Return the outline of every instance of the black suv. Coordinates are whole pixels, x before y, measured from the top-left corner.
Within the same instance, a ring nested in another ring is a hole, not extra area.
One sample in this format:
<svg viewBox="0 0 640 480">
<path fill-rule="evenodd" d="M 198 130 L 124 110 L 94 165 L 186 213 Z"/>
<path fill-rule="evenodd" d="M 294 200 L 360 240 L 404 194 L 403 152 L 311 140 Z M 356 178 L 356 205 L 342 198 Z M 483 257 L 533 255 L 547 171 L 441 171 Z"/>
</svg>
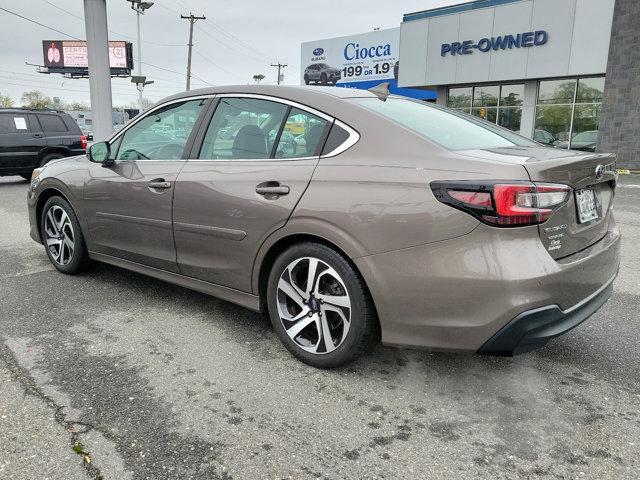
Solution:
<svg viewBox="0 0 640 480">
<path fill-rule="evenodd" d="M 15 108 L 2 108 L 0 112 L 0 176 L 19 175 L 28 180 L 33 170 L 54 159 L 70 156 L 84 154 L 87 146 L 86 140 L 76 122 L 66 113 L 54 110 L 31 110 Z"/>
</svg>

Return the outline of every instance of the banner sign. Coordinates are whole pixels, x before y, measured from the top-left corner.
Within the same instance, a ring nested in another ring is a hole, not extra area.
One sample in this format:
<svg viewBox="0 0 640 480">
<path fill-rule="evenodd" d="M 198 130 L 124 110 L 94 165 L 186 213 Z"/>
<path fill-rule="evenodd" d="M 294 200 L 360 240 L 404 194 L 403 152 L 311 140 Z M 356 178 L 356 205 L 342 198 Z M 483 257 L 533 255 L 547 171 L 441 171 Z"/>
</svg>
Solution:
<svg viewBox="0 0 640 480">
<path fill-rule="evenodd" d="M 46 40 L 42 42 L 45 67 L 78 68 L 88 68 L 88 58 L 86 41 L 60 40 Z M 110 67 L 113 69 L 125 69 L 129 70 L 133 68 L 131 56 L 128 53 L 127 42 L 123 41 L 109 41 L 109 53 Z"/>
</svg>

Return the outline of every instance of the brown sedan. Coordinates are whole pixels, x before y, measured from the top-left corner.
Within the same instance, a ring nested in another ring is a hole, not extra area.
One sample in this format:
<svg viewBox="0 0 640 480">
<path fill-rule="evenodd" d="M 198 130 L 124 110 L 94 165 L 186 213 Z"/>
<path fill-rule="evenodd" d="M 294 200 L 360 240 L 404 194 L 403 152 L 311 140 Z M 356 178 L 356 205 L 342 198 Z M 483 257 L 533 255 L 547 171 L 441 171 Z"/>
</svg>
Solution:
<svg viewBox="0 0 640 480">
<path fill-rule="evenodd" d="M 381 339 L 382 343 L 505 355 L 527 351 L 576 326 L 597 310 L 609 298 L 619 262 L 620 236 L 612 214 L 616 178 L 614 156 L 550 149 L 484 121 L 436 106 L 384 94 L 340 88 L 245 86 L 197 90 L 167 98 L 106 141 L 94 144 L 87 155 L 58 160 L 34 172 L 28 196 L 32 238 L 43 244 L 54 267 L 68 275 L 84 270 L 94 261 L 106 262 L 216 296 L 269 315 L 279 337 L 295 356 L 316 367 L 334 367 L 361 355 Z"/>
</svg>

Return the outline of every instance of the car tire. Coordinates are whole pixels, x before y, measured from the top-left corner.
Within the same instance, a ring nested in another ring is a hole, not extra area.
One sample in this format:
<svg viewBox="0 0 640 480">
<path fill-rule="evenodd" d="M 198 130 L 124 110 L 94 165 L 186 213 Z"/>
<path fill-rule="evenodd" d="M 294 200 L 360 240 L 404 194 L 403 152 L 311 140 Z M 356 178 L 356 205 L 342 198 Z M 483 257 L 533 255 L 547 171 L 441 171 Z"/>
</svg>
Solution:
<svg viewBox="0 0 640 480">
<path fill-rule="evenodd" d="M 40 221 L 41 236 L 48 257 L 56 269 L 65 274 L 72 275 L 86 271 L 93 263 L 89 257 L 86 245 L 77 216 L 67 200 L 59 196 L 53 196 L 47 200 L 42 210 Z"/>
<path fill-rule="evenodd" d="M 51 153 L 46 155 L 45 155 L 40 162 L 40 167 L 44 166 L 48 163 L 53 160 L 62 158 L 64 157 L 62 154 L 58 153 Z"/>
<path fill-rule="evenodd" d="M 293 355 L 305 363 L 317 368 L 334 368 L 348 363 L 370 351 L 379 339 L 379 326 L 374 305 L 364 281 L 355 268 L 338 252 L 324 244 L 309 242 L 292 246 L 277 257 L 271 269 L 266 290 L 268 310 L 272 325 L 279 338 Z M 308 293 L 309 270 L 314 271 L 312 295 Z M 330 337 L 330 343 L 325 342 Z"/>
<path fill-rule="evenodd" d="M 322 73 L 320 77 L 320 82 L 322 85 L 326 85 L 327 83 L 327 75 L 324 73 Z"/>
<path fill-rule="evenodd" d="M 305 85 L 309 85 L 310 81 L 309 76 L 305 74 L 304 77 L 304 81 Z"/>
</svg>

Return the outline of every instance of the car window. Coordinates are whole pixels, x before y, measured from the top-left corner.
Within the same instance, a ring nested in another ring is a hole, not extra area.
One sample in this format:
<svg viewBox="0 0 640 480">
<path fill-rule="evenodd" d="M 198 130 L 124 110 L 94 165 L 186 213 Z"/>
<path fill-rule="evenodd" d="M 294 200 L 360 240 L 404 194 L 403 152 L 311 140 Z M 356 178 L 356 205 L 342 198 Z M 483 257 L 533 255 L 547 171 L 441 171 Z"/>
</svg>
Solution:
<svg viewBox="0 0 640 480">
<path fill-rule="evenodd" d="M 30 131 L 30 127 L 29 120 L 27 115 L 6 113 L 7 114 L 0 114 L 0 134 L 22 133 L 26 133 Z"/>
<path fill-rule="evenodd" d="M 332 127 L 325 143 L 322 151 L 322 155 L 326 155 L 332 152 L 349 139 L 350 135 L 348 131 L 339 126 L 334 123 Z"/>
<path fill-rule="evenodd" d="M 38 119 L 41 125 L 44 132 L 49 133 L 58 133 L 67 132 L 68 130 L 62 119 L 56 115 L 46 115 L 38 114 Z"/>
<path fill-rule="evenodd" d="M 152 112 L 132 126 L 124 134 L 118 150 L 117 160 L 176 160 L 181 159 L 184 148 L 204 104 L 205 99 L 198 99 L 172 104 Z"/>
<path fill-rule="evenodd" d="M 266 159 L 271 158 L 274 143 L 289 108 L 288 106 L 280 103 L 264 100 L 249 98 L 223 97 L 220 101 L 208 127 L 198 159 Z"/>
<path fill-rule="evenodd" d="M 292 108 L 285 123 L 276 151 L 275 158 L 299 158 L 319 155 L 320 142 L 324 137 L 325 129 L 328 122 L 320 117 L 296 108 Z"/>
<path fill-rule="evenodd" d="M 362 106 L 399 124 L 450 150 L 481 149 L 520 146 L 536 146 L 534 142 L 488 122 L 466 115 L 422 102 L 397 98 L 388 98 L 384 101 L 374 98 L 352 99 Z"/>
</svg>

